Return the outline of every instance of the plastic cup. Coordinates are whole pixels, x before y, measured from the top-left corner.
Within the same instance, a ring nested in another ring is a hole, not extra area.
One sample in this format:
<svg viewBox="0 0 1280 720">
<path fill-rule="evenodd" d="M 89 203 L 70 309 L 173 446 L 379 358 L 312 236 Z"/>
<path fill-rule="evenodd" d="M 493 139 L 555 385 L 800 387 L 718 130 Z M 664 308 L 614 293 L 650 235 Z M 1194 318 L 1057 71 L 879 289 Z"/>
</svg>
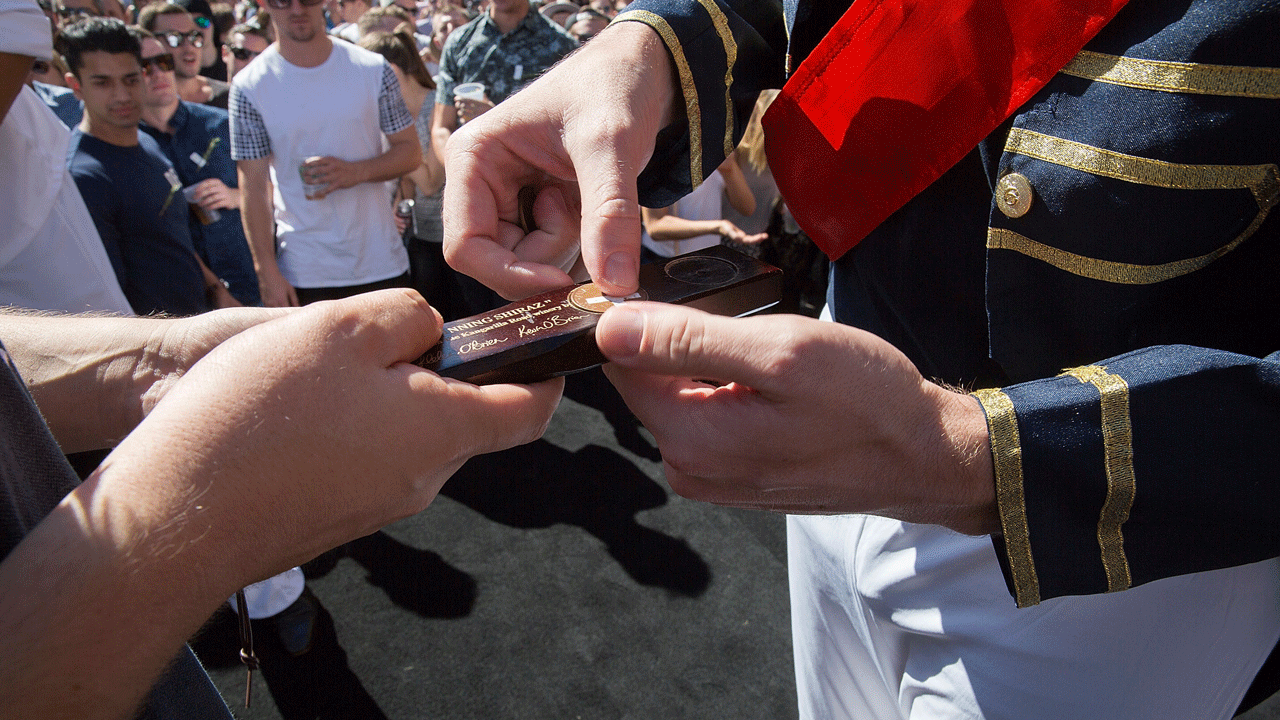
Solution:
<svg viewBox="0 0 1280 720">
<path fill-rule="evenodd" d="M 192 185 L 183 188 L 183 194 L 190 207 L 202 225 L 207 225 L 216 222 L 220 219 L 220 214 L 217 209 L 205 209 L 194 200 L 194 196 L 196 191 L 196 185 Z"/>
<path fill-rule="evenodd" d="M 485 84 L 474 82 L 467 83 L 462 83 L 456 86 L 454 92 L 455 99 L 476 100 L 483 100 L 485 96 Z"/>
</svg>

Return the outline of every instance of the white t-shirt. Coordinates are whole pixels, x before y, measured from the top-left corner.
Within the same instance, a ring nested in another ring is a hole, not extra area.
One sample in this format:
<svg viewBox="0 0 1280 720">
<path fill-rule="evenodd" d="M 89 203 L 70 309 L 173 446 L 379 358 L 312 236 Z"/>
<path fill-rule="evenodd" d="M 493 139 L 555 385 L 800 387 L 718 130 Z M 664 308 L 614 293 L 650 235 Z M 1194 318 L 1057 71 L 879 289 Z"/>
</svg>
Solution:
<svg viewBox="0 0 1280 720">
<path fill-rule="evenodd" d="M 274 44 L 234 77 L 229 103 L 233 159 L 244 160 L 270 156 L 278 250 L 277 259 L 282 274 L 293 286 L 307 288 L 344 287 L 386 280 L 408 272 L 408 257 L 395 225 L 386 183 L 366 183 L 333 192 L 321 200 L 307 200 L 298 167 L 310 156 L 329 156 L 349 161 L 365 160 L 384 153 L 385 137 L 414 124 L 404 104 L 396 78 L 381 55 L 335 40 L 330 55 L 321 65 L 310 69 L 297 66 L 283 58 Z"/>
<path fill-rule="evenodd" d="M 34 309 L 79 312 L 94 310 L 133 314 L 115 276 L 93 221 L 65 164 L 70 132 L 31 88 L 22 87 L 0 126 L 0 219 L 0 304 Z M 0 52 L 46 59 L 52 54 L 49 22 L 34 0 L 0 0 Z"/>
<path fill-rule="evenodd" d="M 703 183 L 672 206 L 671 213 L 678 217 L 689 220 L 723 220 L 722 200 L 725 184 L 722 174 L 717 170 L 705 179 Z M 671 257 L 719 245 L 721 241 L 720 235 L 713 233 L 680 240 L 654 241 L 645 230 L 642 235 L 642 244 L 660 256 Z"/>
</svg>

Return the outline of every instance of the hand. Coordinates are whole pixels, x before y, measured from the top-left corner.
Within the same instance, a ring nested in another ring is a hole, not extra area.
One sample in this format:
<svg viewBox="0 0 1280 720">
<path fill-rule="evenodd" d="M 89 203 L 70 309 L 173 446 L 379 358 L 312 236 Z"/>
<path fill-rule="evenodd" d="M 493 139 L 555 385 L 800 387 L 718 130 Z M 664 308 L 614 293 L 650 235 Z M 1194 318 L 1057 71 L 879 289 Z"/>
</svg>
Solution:
<svg viewBox="0 0 1280 720">
<path fill-rule="evenodd" d="M 206 356 L 179 381 L 107 461 L 95 493 L 125 489 L 132 495 L 182 495 L 184 486 L 198 502 L 174 532 L 197 539 L 193 554 L 209 554 L 199 566 L 210 573 L 225 568 L 230 576 L 207 578 L 209 582 L 225 581 L 223 596 L 239 585 L 274 574 L 428 506 L 447 478 L 471 456 L 528 442 L 540 436 L 557 405 L 562 381 L 530 386 L 497 385 L 480 387 L 440 377 L 408 363 L 440 339 L 441 319 L 415 291 L 393 289 L 336 302 L 317 303 L 231 337 Z"/>
<path fill-rule="evenodd" d="M 972 535 L 999 531 L 985 415 L 976 400 L 927 382 L 905 356 L 883 340 L 854 328 L 789 315 L 730 320 L 681 307 L 628 302 L 605 312 L 595 329 L 598 346 L 612 362 L 604 369 L 633 411 L 657 439 L 670 486 L 681 495 L 718 504 L 800 514 L 873 513 L 910 521 L 941 524 Z"/>
<path fill-rule="evenodd" d="M 239 307 L 244 305 L 230 293 L 228 288 L 219 281 L 207 288 L 207 293 L 209 301 L 214 309 L 221 309 Z"/>
<path fill-rule="evenodd" d="M 210 178 L 196 184 L 193 200 L 203 208 L 207 210 L 212 209 L 240 209 L 240 194 L 238 188 L 232 188 L 226 185 L 222 180 L 215 178 Z"/>
<path fill-rule="evenodd" d="M 260 293 L 264 306 L 269 307 L 295 307 L 300 305 L 297 296 L 296 291 L 293 287 L 283 276 L 277 268 L 268 269 L 261 266 L 258 270 Z"/>
<path fill-rule="evenodd" d="M 480 100 L 459 98 L 455 97 L 454 104 L 459 126 L 471 121 L 496 106 L 486 97 Z"/>
<path fill-rule="evenodd" d="M 352 187 L 366 181 L 360 165 L 329 156 L 325 156 L 308 160 L 305 164 L 305 183 L 325 186 L 310 197 L 314 200 L 320 200 L 335 191 Z"/>
<path fill-rule="evenodd" d="M 748 234 L 729 220 L 722 220 L 719 233 L 722 238 L 735 242 L 745 244 L 757 244 L 768 238 L 768 234 L 764 233 Z"/>
<path fill-rule="evenodd" d="M 627 295 L 636 289 L 641 228 L 636 179 L 652 154 L 657 131 L 669 123 L 675 90 L 671 61 L 657 33 L 641 23 L 625 22 L 608 27 L 601 35 L 608 39 L 592 41 L 520 92 L 454 133 L 447 146 L 444 237 L 446 258 L 452 266 L 491 287 L 507 298 L 522 297 L 573 282 L 565 270 L 572 266 L 580 249 L 591 277 L 609 294 Z M 519 192 L 528 185 L 538 189 L 532 208 L 536 230 L 527 234 L 521 230 Z"/>
</svg>

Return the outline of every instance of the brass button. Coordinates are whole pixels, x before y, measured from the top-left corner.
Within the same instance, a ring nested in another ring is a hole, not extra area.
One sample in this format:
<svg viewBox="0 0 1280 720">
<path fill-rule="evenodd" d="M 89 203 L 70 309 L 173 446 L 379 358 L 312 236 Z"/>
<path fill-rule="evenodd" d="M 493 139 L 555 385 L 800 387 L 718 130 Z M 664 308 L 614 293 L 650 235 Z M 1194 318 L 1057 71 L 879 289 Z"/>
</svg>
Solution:
<svg viewBox="0 0 1280 720">
<path fill-rule="evenodd" d="M 1025 215 L 1031 207 L 1033 194 L 1031 186 L 1026 177 L 1018 173 L 1011 173 L 1002 177 L 998 182 L 995 194 L 995 202 L 1001 212 L 1009 218 L 1019 218 Z"/>
</svg>

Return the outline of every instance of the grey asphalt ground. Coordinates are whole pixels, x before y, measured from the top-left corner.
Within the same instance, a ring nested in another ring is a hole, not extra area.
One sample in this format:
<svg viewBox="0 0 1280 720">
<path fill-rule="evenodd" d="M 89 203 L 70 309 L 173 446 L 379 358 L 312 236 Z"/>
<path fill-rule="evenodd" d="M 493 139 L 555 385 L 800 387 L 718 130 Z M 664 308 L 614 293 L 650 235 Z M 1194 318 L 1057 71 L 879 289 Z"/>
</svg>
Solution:
<svg viewBox="0 0 1280 720">
<path fill-rule="evenodd" d="M 256 645 L 265 667 L 255 676 L 252 708 L 243 709 L 245 671 L 238 661 L 235 623 L 229 611 L 216 615 L 194 645 L 236 716 L 244 720 L 399 719 L 784 720 L 796 717 L 786 582 L 784 522 L 778 515 L 713 507 L 674 496 L 664 483 L 656 449 L 597 371 L 571 378 L 565 399 L 544 439 L 523 448 L 475 459 L 449 481 L 442 496 L 427 510 L 304 567 L 321 609 L 313 650 L 297 659 L 283 653 L 268 621 L 255 622 Z M 1280 696 L 1242 716 L 1248 720 L 1280 720 Z"/>
</svg>

